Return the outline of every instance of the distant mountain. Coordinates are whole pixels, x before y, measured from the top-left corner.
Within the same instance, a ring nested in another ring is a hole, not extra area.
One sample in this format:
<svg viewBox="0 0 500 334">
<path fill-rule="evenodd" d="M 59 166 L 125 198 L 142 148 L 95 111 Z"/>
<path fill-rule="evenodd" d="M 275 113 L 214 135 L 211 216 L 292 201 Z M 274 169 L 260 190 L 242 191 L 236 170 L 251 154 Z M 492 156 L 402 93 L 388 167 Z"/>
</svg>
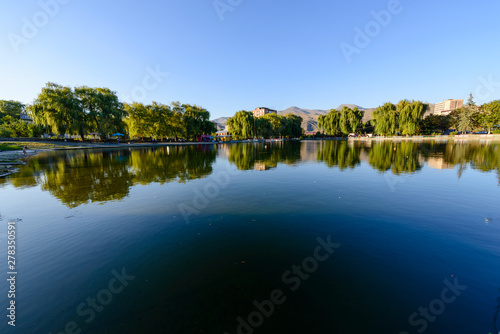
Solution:
<svg viewBox="0 0 500 334">
<path fill-rule="evenodd" d="M 318 127 L 317 125 L 319 116 L 327 114 L 330 110 L 310 109 L 304 109 L 294 106 L 278 112 L 279 115 L 291 114 L 302 117 L 303 120 L 302 127 L 306 132 L 317 131 Z"/>
<path fill-rule="evenodd" d="M 291 114 L 299 116 L 303 118 L 302 128 L 307 132 L 314 132 L 318 131 L 318 117 L 321 115 L 325 115 L 331 110 L 311 109 L 305 109 L 294 106 L 278 112 L 279 115 Z M 335 109 L 339 110 L 346 106 L 352 109 L 356 107 L 360 110 L 364 111 L 363 123 L 372 119 L 372 114 L 375 108 L 365 108 L 352 104 L 342 104 Z M 228 117 L 221 117 L 213 120 L 218 126 L 218 130 L 223 130 L 226 126 Z"/>
<path fill-rule="evenodd" d="M 227 125 L 227 121 L 229 117 L 222 117 L 218 118 L 211 121 L 217 124 L 217 130 L 219 131 L 224 130 Z"/>
<path fill-rule="evenodd" d="M 331 110 L 311 109 L 303 109 L 295 106 L 278 112 L 278 114 L 283 115 L 290 113 L 299 116 L 303 118 L 302 128 L 307 132 L 314 132 L 318 131 L 318 120 L 319 116 L 327 114 Z M 372 119 L 372 114 L 375 108 L 365 108 L 352 104 L 342 104 L 335 109 L 339 110 L 346 106 L 352 109 L 356 107 L 360 110 L 363 110 L 364 112 L 363 122 L 366 122 Z"/>
</svg>

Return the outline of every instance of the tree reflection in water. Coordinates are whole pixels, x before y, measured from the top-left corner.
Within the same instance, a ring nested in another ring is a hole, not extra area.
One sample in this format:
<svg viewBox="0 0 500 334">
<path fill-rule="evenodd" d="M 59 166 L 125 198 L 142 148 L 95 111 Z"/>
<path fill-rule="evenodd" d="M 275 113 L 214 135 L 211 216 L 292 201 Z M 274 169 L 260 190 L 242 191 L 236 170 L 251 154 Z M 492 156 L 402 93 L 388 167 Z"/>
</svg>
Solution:
<svg viewBox="0 0 500 334">
<path fill-rule="evenodd" d="M 298 142 L 268 142 L 266 143 L 253 143 L 234 145 L 229 145 L 228 156 L 229 162 L 235 165 L 240 170 L 251 170 L 255 169 L 260 170 L 268 170 L 277 167 L 279 163 L 290 165 L 292 165 L 301 160 L 301 156 L 300 152 L 302 143 Z"/>
<path fill-rule="evenodd" d="M 183 182 L 205 177 L 212 173 L 212 165 L 215 160 L 217 152 L 214 146 L 196 146 L 180 147 L 165 147 L 154 149 L 136 149 L 93 151 L 86 150 L 74 152 L 70 150 L 63 154 L 52 152 L 30 160 L 27 165 L 22 167 L 20 172 L 5 179 L 16 187 L 30 187 L 40 184 L 42 190 L 48 191 L 66 205 L 72 208 L 88 202 L 102 202 L 121 199 L 127 196 L 131 187 L 136 184 Z"/>
<path fill-rule="evenodd" d="M 212 173 L 212 166 L 218 154 L 225 157 L 240 170 L 268 170 L 282 164 L 294 165 L 304 161 L 324 162 L 329 168 L 354 169 L 363 162 L 381 172 L 391 171 L 394 175 L 409 174 L 420 171 L 427 162 L 427 167 L 442 169 L 456 169 L 459 178 L 467 167 L 483 172 L 496 171 L 500 180 L 500 145 L 496 143 L 442 143 L 430 142 L 420 143 L 409 141 L 394 142 L 388 141 L 361 142 L 357 141 L 323 141 L 321 142 L 291 142 L 234 144 L 218 146 L 212 145 L 178 146 L 139 149 L 89 150 L 57 152 L 49 152 L 29 159 L 27 165 L 21 167 L 18 173 L 0 179 L 0 186 L 10 185 L 21 188 L 39 186 L 49 192 L 67 206 L 72 208 L 88 202 L 102 202 L 122 199 L 128 195 L 131 187 L 137 184 L 185 182 L 206 177 Z"/>
<path fill-rule="evenodd" d="M 328 167 L 337 167 L 342 170 L 348 168 L 352 169 L 361 164 L 360 155 L 362 147 L 360 142 L 334 141 L 325 141 L 320 144 L 320 147 L 317 153 L 317 160 L 320 162 L 325 162 Z"/>
</svg>

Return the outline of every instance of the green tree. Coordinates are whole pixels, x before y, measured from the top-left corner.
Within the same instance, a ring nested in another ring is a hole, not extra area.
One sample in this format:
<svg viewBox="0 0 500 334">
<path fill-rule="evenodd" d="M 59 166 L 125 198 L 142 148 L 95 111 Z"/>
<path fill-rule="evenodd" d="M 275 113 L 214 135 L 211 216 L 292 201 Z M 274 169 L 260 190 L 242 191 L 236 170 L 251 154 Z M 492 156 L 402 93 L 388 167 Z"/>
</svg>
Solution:
<svg viewBox="0 0 500 334">
<path fill-rule="evenodd" d="M 184 134 L 186 138 L 194 139 L 198 136 L 203 135 L 208 135 L 214 133 L 216 130 L 215 124 L 209 120 L 211 114 L 205 109 L 196 105 L 192 106 L 188 104 L 182 104 L 183 112 L 181 117 L 184 128 Z"/>
<path fill-rule="evenodd" d="M 35 124 L 31 124 L 21 120 L 8 115 L 3 118 L 4 122 L 0 127 L 4 128 L 3 129 L 4 135 L 0 135 L 0 137 L 33 137 L 38 136 L 42 134 L 42 127 Z"/>
<path fill-rule="evenodd" d="M 375 126 L 375 133 L 383 135 L 391 135 L 396 134 L 399 126 L 399 114 L 396 105 L 390 103 L 386 103 L 382 106 L 379 106 L 373 113 L 373 122 Z"/>
<path fill-rule="evenodd" d="M 180 102 L 172 102 L 170 108 L 172 112 L 172 117 L 170 127 L 171 127 L 172 135 L 175 137 L 176 141 L 180 138 L 184 136 L 185 131 L 184 130 L 183 117 L 184 109 Z"/>
<path fill-rule="evenodd" d="M 255 118 L 254 119 L 255 123 L 256 135 L 258 137 L 262 137 L 269 138 L 273 136 L 272 134 L 272 130 L 269 118 L 257 117 Z"/>
<path fill-rule="evenodd" d="M 156 102 L 154 102 L 148 107 L 151 116 L 153 120 L 152 129 L 153 127 L 153 135 L 156 139 L 160 138 L 161 139 L 166 138 L 175 137 L 175 131 L 173 131 L 173 118 L 174 114 L 170 107 Z"/>
<path fill-rule="evenodd" d="M 266 137 L 280 137 L 284 136 L 286 132 L 285 129 L 286 125 L 285 120 L 285 118 L 275 113 L 270 113 L 263 116 L 259 117 L 260 118 L 268 121 L 268 132 Z"/>
<path fill-rule="evenodd" d="M 463 108 L 461 108 L 457 109 L 458 117 L 456 125 L 457 129 L 457 131 L 464 133 L 468 132 L 466 131 L 471 131 L 476 127 L 477 123 L 478 114 L 477 113 L 474 109 L 467 107 Z"/>
<path fill-rule="evenodd" d="M 80 104 L 80 107 L 86 115 L 88 129 L 100 133 L 102 137 L 117 132 L 123 132 L 124 128 L 124 124 L 123 119 L 126 114 L 123 105 L 119 100 L 116 93 L 107 88 L 94 88 L 83 86 L 75 88 L 74 93 Z"/>
<path fill-rule="evenodd" d="M 340 125 L 340 119 L 341 115 L 340 111 L 335 109 L 331 109 L 329 113 L 325 115 L 320 115 L 318 119 L 318 128 L 328 135 L 334 136 L 339 135 L 342 131 Z"/>
<path fill-rule="evenodd" d="M 421 128 L 423 132 L 430 133 L 440 132 L 442 133 L 448 130 L 451 126 L 451 118 L 450 116 L 438 115 L 429 115 L 422 120 L 421 124 Z"/>
<path fill-rule="evenodd" d="M 345 105 L 340 112 L 339 123 L 340 130 L 343 134 L 347 135 L 351 133 L 355 133 L 362 124 L 362 120 L 364 115 L 364 111 L 360 111 L 356 106 L 353 110 Z"/>
<path fill-rule="evenodd" d="M 476 107 L 476 103 L 474 101 L 473 95 L 471 92 L 470 94 L 467 101 L 467 107 L 474 109 Z"/>
<path fill-rule="evenodd" d="M 500 124 L 500 100 L 496 100 L 489 103 L 485 104 L 481 107 L 481 111 L 478 118 L 480 125 L 486 129 L 487 129 L 489 135 L 491 133 L 491 129 L 496 125 Z"/>
<path fill-rule="evenodd" d="M 20 119 L 20 115 L 25 111 L 25 107 L 27 107 L 22 103 L 17 101 L 9 100 L 0 100 L 0 124 L 4 123 L 3 118 L 6 116 L 10 116 L 14 118 L 15 119 Z"/>
<path fill-rule="evenodd" d="M 303 120 L 302 117 L 289 113 L 284 116 L 285 128 L 285 136 L 289 138 L 297 138 L 302 137 L 303 133 L 302 124 Z"/>
<path fill-rule="evenodd" d="M 82 139 L 87 132 L 88 126 L 87 114 L 83 110 L 79 101 L 70 87 L 66 87 L 50 82 L 46 84 L 30 109 L 35 123 L 46 127 L 56 134 L 61 135 L 67 134 L 74 135 L 80 135 Z"/>
<path fill-rule="evenodd" d="M 399 131 L 404 135 L 414 135 L 420 131 L 420 124 L 423 117 L 429 106 L 420 101 L 411 101 L 403 100 L 404 102 L 398 107 L 401 107 L 399 114 Z"/>
<path fill-rule="evenodd" d="M 144 138 L 152 135 L 154 131 L 154 124 L 152 121 L 149 108 L 145 105 L 141 103 L 134 102 L 130 104 L 124 104 L 124 108 L 127 115 L 125 122 L 128 129 L 129 137 L 140 137 L 142 141 Z"/>
<path fill-rule="evenodd" d="M 254 118 L 253 113 L 249 111 L 242 110 L 237 112 L 234 116 L 228 119 L 227 124 L 232 135 L 236 139 L 245 139 L 250 138 L 256 135 L 254 131 L 254 127 L 256 127 L 255 119 Z"/>
</svg>

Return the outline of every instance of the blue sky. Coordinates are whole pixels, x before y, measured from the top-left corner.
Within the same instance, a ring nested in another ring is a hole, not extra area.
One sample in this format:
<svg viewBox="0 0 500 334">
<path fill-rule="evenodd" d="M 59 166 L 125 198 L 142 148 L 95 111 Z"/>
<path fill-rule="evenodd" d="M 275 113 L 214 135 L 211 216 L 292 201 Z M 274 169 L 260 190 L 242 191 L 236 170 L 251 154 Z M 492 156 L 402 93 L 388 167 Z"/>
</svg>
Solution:
<svg viewBox="0 0 500 334">
<path fill-rule="evenodd" d="M 232 115 L 239 110 L 265 106 L 281 110 L 291 106 L 314 109 L 331 109 L 343 103 L 353 103 L 365 107 L 375 107 L 388 101 L 396 102 L 403 98 L 416 99 L 433 103 L 449 98 L 466 99 L 470 91 L 477 95 L 477 103 L 500 99 L 500 22 L 498 18 L 500 3 L 496 0 L 471 2 L 416 0 L 350 0 L 275 1 L 267 0 L 218 0 L 219 12 L 215 9 L 213 0 L 129 1 L 25 0 L 21 1 L 3 1 L 0 8 L 0 99 L 12 99 L 31 104 L 47 81 L 72 86 L 110 87 L 125 101 L 136 100 L 146 103 L 156 101 L 168 104 L 173 101 L 200 105 L 209 110 L 213 118 Z M 371 35 L 370 41 L 359 39 L 355 44 L 356 28 Z M 346 57 L 340 45 L 356 47 L 358 52 Z M 391 14 L 383 16 L 382 24 L 376 22 L 372 12 Z M 157 71 L 156 79 L 149 74 Z"/>
</svg>

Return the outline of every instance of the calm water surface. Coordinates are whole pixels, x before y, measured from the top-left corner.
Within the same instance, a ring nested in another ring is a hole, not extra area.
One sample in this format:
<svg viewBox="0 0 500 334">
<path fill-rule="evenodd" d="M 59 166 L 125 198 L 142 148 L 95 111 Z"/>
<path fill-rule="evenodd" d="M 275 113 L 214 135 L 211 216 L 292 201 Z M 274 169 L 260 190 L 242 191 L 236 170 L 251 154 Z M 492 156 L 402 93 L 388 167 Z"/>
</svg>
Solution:
<svg viewBox="0 0 500 334">
<path fill-rule="evenodd" d="M 3 313 L 0 332 L 33 333 L 379 333 L 496 333 L 500 332 L 500 144 L 490 143 L 351 143 L 330 141 L 156 148 L 143 149 L 64 151 L 45 153 L 33 158 L 16 174 L 0 180 L 1 248 L 7 249 L 7 222 L 17 219 L 17 314 L 15 330 L 6 324 L 7 286 L 3 280 L 0 304 Z M 8 270 L 5 258 L 0 265 L 5 276 Z"/>
</svg>

